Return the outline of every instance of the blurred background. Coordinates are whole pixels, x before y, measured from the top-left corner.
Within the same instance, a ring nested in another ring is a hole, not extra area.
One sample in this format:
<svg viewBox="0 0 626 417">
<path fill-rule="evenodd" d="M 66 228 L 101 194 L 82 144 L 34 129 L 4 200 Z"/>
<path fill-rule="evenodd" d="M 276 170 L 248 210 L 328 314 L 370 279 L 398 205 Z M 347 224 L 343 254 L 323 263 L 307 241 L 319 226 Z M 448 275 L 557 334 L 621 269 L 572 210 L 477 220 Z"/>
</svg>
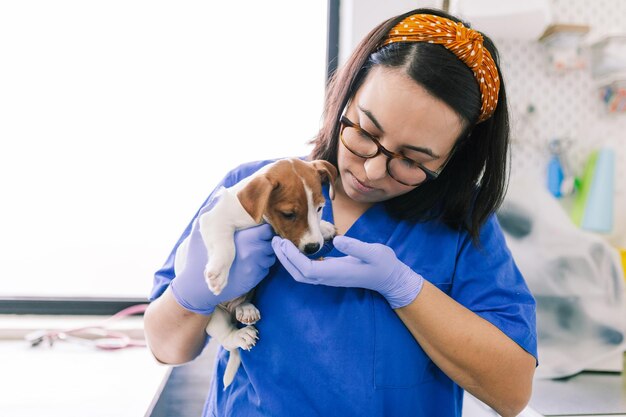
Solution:
<svg viewBox="0 0 626 417">
<path fill-rule="evenodd" d="M 0 254 L 4 270 L 0 296 L 147 297 L 153 272 L 159 268 L 202 202 L 227 171 L 246 161 L 289 155 L 305 155 L 308 151 L 306 143 L 316 133 L 320 120 L 326 73 L 327 6 L 323 1 L 295 5 L 288 1 L 229 3 L 120 1 L 106 2 L 54 1 L 3 2 L 0 6 L 0 132 L 2 147 L 0 167 L 0 193 L 3 197 L 0 220 Z"/>
</svg>

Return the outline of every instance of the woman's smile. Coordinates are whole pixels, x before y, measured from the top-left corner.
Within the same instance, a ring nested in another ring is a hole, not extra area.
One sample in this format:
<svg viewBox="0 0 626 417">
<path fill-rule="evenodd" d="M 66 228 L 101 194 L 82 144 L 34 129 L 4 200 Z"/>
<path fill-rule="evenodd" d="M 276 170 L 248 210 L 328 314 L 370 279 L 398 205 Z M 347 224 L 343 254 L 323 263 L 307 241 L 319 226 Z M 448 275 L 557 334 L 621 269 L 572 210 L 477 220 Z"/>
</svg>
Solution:
<svg viewBox="0 0 626 417">
<path fill-rule="evenodd" d="M 370 193 L 376 191 L 377 189 L 368 185 L 365 184 L 361 181 L 353 174 L 350 172 L 352 183 L 355 189 L 361 193 Z"/>
</svg>

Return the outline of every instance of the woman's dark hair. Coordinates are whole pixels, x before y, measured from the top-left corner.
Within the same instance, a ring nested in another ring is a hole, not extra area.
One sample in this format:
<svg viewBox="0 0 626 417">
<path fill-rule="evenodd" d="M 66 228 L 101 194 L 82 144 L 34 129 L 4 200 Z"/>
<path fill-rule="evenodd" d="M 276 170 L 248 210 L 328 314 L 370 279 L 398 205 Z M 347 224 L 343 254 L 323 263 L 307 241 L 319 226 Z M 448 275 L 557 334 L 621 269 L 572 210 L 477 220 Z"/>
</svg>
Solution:
<svg viewBox="0 0 626 417">
<path fill-rule="evenodd" d="M 391 215 L 401 220 L 424 221 L 437 218 L 454 229 L 467 230 L 475 242 L 479 241 L 480 228 L 491 214 L 499 207 L 506 193 L 509 157 L 509 121 L 504 83 L 499 68 L 497 51 L 491 40 L 484 35 L 484 46 L 489 51 L 497 65 L 500 84 L 498 103 L 494 113 L 489 119 L 477 124 L 481 103 L 481 97 L 477 81 L 468 66 L 443 46 L 424 42 L 393 43 L 383 47 L 379 47 L 392 27 L 406 17 L 418 13 L 437 15 L 459 22 L 460 20 L 441 11 L 430 9 L 417 9 L 388 20 L 376 27 L 362 40 L 344 66 L 332 76 L 327 87 L 323 123 L 318 135 L 310 142 L 315 145 L 310 158 L 327 160 L 337 166 L 339 125 L 338 120 L 344 108 L 373 67 L 401 68 L 414 80 L 431 94 L 449 105 L 464 121 L 464 128 L 455 145 L 452 157 L 438 178 L 423 184 L 410 192 L 385 202 L 387 209 Z"/>
</svg>

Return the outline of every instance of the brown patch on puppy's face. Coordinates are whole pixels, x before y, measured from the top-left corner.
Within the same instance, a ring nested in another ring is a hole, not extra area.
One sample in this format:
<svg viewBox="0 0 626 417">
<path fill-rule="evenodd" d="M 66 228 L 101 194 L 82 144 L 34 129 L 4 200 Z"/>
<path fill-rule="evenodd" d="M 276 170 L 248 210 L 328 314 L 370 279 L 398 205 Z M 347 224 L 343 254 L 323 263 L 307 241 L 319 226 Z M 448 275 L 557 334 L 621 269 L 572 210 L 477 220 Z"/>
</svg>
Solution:
<svg viewBox="0 0 626 417">
<path fill-rule="evenodd" d="M 327 180 L 332 184 L 336 178 L 337 172 L 333 165 L 325 161 L 306 162 L 299 159 L 287 159 L 278 161 L 264 174 L 262 179 L 254 179 L 255 186 L 262 185 L 263 191 L 253 193 L 257 197 L 252 199 L 248 198 L 247 204 L 242 203 L 248 212 L 254 217 L 262 210 L 266 218 L 276 232 L 282 237 L 290 240 L 304 253 L 306 245 L 323 245 L 323 239 L 320 228 L 322 209 L 325 203 L 321 185 L 323 181 Z M 264 198 L 271 183 L 271 190 L 265 202 L 263 198 L 257 199 L 262 195 Z M 255 204 L 254 208 L 248 209 L 248 207 Z M 261 210 L 259 204 L 264 205 Z"/>
<path fill-rule="evenodd" d="M 321 183 L 316 171 L 306 162 L 295 159 L 280 161 L 267 174 L 277 186 L 271 194 L 266 212 L 269 222 L 280 236 L 290 240 L 301 250 L 303 249 L 302 241 L 309 228 L 309 210 L 321 210 L 325 202 L 321 189 Z"/>
<path fill-rule="evenodd" d="M 258 224 L 265 218 L 282 238 L 291 240 L 303 253 L 311 254 L 318 250 L 324 243 L 320 223 L 325 200 L 322 190 L 322 182 L 326 181 L 330 183 L 329 195 L 333 197 L 333 184 L 337 177 L 337 169 L 330 163 L 326 161 L 316 161 L 308 162 L 293 158 L 277 161 L 264 172 L 251 180 L 237 195 L 243 207 Z"/>
</svg>

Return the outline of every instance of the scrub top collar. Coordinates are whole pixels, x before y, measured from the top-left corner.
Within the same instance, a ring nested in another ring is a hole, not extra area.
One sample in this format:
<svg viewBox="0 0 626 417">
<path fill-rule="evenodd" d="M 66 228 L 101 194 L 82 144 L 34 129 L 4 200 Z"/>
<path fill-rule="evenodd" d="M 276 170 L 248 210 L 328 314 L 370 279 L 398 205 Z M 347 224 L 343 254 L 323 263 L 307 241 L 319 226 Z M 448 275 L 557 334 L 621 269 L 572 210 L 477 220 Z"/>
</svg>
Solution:
<svg viewBox="0 0 626 417">
<path fill-rule="evenodd" d="M 384 204 L 379 202 L 374 204 L 365 211 L 351 226 L 344 235 L 369 243 L 377 243 L 386 244 L 394 231 L 400 222 L 388 215 L 385 215 L 386 209 Z M 332 201 L 329 196 L 329 184 L 323 184 L 322 189 L 323 194 L 326 200 L 322 215 L 322 219 L 334 224 L 334 220 L 332 206 Z"/>
</svg>

